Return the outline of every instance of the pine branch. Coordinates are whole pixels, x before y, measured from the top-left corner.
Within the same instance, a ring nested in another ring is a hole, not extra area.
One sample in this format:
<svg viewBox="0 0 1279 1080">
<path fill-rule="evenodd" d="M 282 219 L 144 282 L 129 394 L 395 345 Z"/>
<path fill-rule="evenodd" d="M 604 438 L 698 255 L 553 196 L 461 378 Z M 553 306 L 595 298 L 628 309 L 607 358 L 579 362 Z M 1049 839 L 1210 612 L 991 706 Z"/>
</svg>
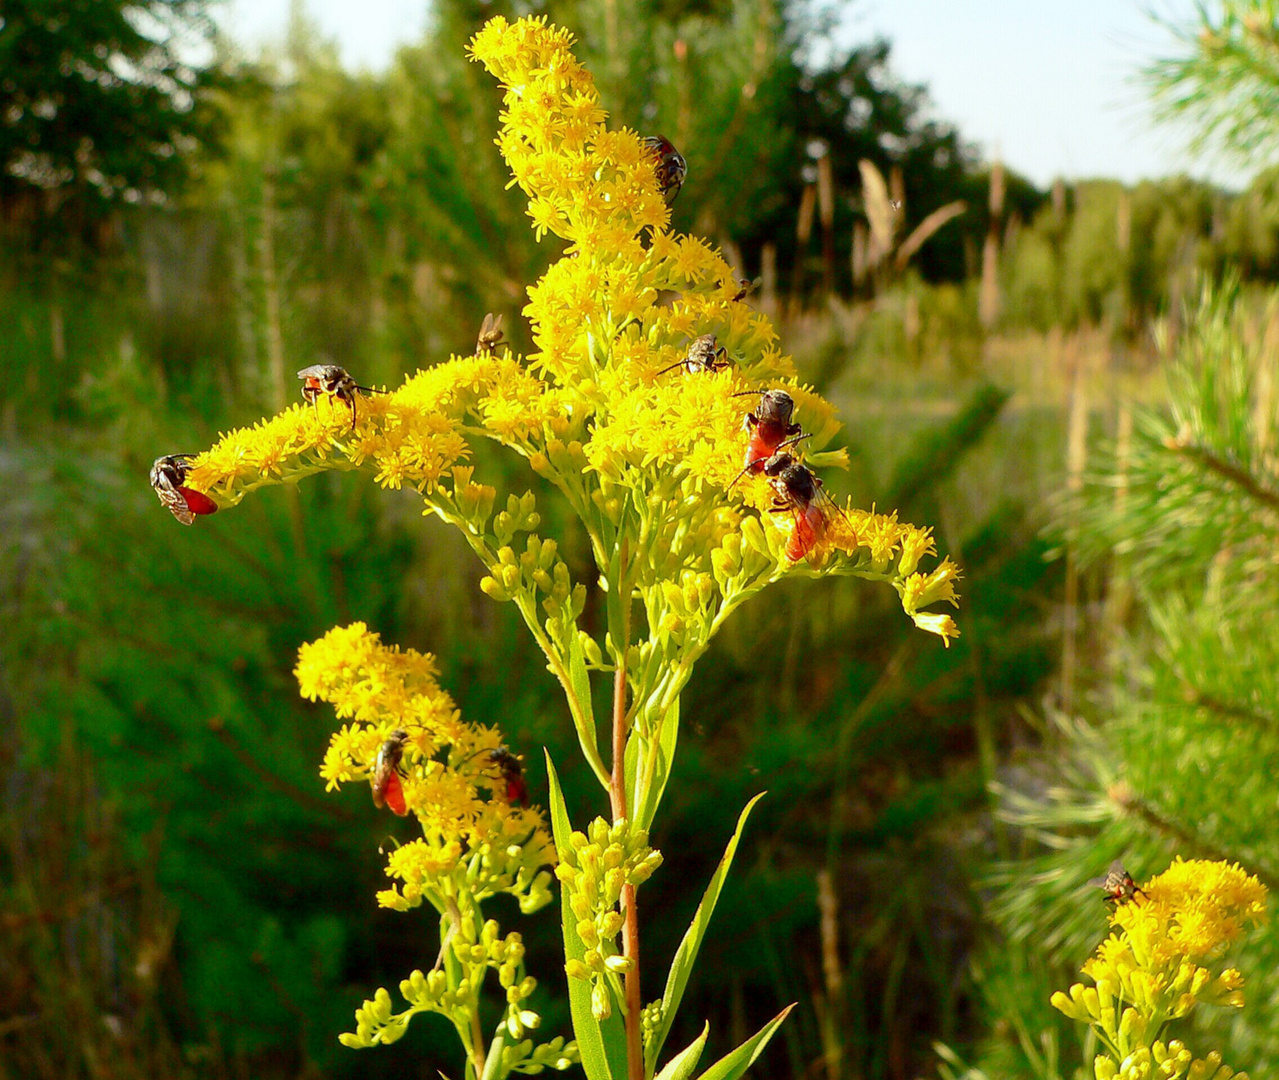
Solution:
<svg viewBox="0 0 1279 1080">
<path fill-rule="evenodd" d="M 1242 467 L 1219 456 L 1207 448 L 1190 442 L 1183 435 L 1166 439 L 1164 443 L 1166 448 L 1200 465 L 1230 482 L 1257 501 L 1273 509 L 1279 509 L 1279 493 L 1262 484 Z"/>
<path fill-rule="evenodd" d="M 1273 732 L 1279 731 L 1279 720 L 1272 716 L 1251 709 L 1244 705 L 1219 699 L 1196 688 L 1183 678 L 1184 696 L 1188 704 L 1202 707 L 1227 719 L 1243 721 Z"/>
<path fill-rule="evenodd" d="M 1125 782 L 1121 781 L 1107 789 L 1107 796 L 1119 807 L 1159 834 L 1176 842 L 1178 847 L 1184 849 L 1182 854 L 1212 861 L 1224 861 L 1243 865 L 1272 891 L 1279 886 L 1279 880 L 1267 871 L 1247 864 L 1245 860 L 1222 850 L 1208 843 L 1187 827 L 1163 815 L 1148 803 L 1139 798 Z"/>
</svg>

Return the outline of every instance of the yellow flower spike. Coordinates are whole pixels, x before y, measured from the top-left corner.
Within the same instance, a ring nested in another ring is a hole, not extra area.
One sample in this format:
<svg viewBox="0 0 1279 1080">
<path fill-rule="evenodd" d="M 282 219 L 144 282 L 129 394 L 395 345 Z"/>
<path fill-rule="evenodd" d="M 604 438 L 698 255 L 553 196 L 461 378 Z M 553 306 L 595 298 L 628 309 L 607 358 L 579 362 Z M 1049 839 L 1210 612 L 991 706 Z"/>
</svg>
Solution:
<svg viewBox="0 0 1279 1080">
<path fill-rule="evenodd" d="M 1214 976 L 1210 966 L 1248 927 L 1266 919 L 1266 889 L 1235 864 L 1177 859 L 1169 869 L 1141 886 L 1136 896 L 1117 904 L 1111 915 L 1112 932 L 1082 968 L 1094 980 L 1101 1012 L 1077 1007 L 1088 1002 L 1089 987 L 1072 986 L 1069 1002 L 1058 992 L 1051 1001 L 1066 1014 L 1092 1024 L 1112 1048 L 1129 1053 L 1114 1075 L 1102 1057 L 1095 1063 L 1096 1075 L 1128 1077 L 1160 1076 L 1176 1080 L 1186 1075 L 1204 1080 L 1226 1080 L 1235 1075 L 1215 1051 L 1197 1062 L 1178 1040 L 1146 1046 L 1146 1032 L 1162 1030 L 1167 1022 L 1185 1017 L 1199 1004 L 1243 1006 L 1242 978 L 1237 969 L 1227 968 Z M 1111 1029 L 1104 1005 L 1117 990 L 1125 1004 L 1117 1033 Z"/>
</svg>

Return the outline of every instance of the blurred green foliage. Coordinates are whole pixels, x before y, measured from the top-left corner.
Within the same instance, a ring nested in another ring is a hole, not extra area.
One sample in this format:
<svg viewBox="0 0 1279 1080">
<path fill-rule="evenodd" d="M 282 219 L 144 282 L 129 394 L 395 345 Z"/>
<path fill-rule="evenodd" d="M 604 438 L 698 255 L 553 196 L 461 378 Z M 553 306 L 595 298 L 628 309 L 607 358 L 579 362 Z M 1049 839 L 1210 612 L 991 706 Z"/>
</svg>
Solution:
<svg viewBox="0 0 1279 1080">
<path fill-rule="evenodd" d="M 157 504 L 144 479 L 155 455 L 196 448 L 295 395 L 294 369 L 327 360 L 379 384 L 470 347 L 484 311 L 501 311 L 519 349 L 523 292 L 551 255 L 533 241 L 491 140 L 500 97 L 462 53 L 482 18 L 515 5 L 452 0 L 434 5 L 426 36 L 381 73 L 351 74 L 302 19 L 280 50 L 250 62 L 222 54 L 217 71 L 224 152 L 186 157 L 198 181 L 172 188 L 167 205 L 113 209 L 94 257 L 81 260 L 48 222 L 7 211 L 0 277 L 0 732 L 0 1077 L 424 1076 L 455 1069 L 428 1023 L 378 1055 L 352 1055 L 336 1046 L 352 1000 L 433 958 L 434 927 L 375 908 L 380 845 L 398 826 L 356 793 L 324 795 L 317 772 L 329 721 L 297 697 L 290 671 L 298 644 L 352 618 L 441 657 L 442 680 L 472 720 L 498 719 L 532 764 L 541 745 L 568 762 L 573 734 L 542 665 L 520 647 L 509 613 L 480 594 L 468 552 L 413 502 L 349 477 L 327 476 L 183 530 Z M 1070 377 L 1052 335 L 1100 324 L 1141 363 L 1151 316 L 1178 316 L 1198 274 L 1227 267 L 1266 281 L 1279 271 L 1273 172 L 1237 196 L 1178 178 L 1134 186 L 1089 180 L 1045 194 L 1010 176 L 1003 210 L 991 217 L 987 170 L 950 126 L 927 120 L 926 97 L 893 77 L 887 45 L 835 49 L 816 5 L 748 0 L 545 4 L 578 34 L 617 122 L 668 135 L 690 161 L 675 220 L 736 252 L 751 277 L 771 244 L 781 284 L 756 299 L 788 315 L 784 339 L 808 379 L 844 409 L 853 464 L 831 487 L 939 524 L 939 545 L 964 565 L 963 637 L 947 652 L 909 632 L 886 599 L 854 582 L 793 583 L 748 622 L 730 623 L 686 697 L 687 737 L 662 847 L 675 869 L 649 884 L 642 918 L 653 955 L 669 955 L 696 902 L 680 883 L 707 878 L 742 802 L 767 787 L 737 864 L 746 882 L 709 936 L 687 1013 L 711 1017 L 713 1052 L 733 1045 L 789 1001 L 802 1003 L 759 1074 L 909 1079 L 932 1069 L 934 1039 L 977 1053 L 994 1076 L 1067 1076 L 1077 1054 L 1045 997 L 1100 933 L 1099 904 L 1072 889 L 1121 850 L 1143 872 L 1171 841 L 1153 821 L 1213 829 L 1198 839 L 1255 860 L 1267 859 L 1194 756 L 1214 730 L 1203 705 L 1178 704 L 1176 670 L 1216 671 L 1205 610 L 1248 635 L 1247 662 L 1201 692 L 1265 713 L 1244 675 L 1265 687 L 1264 589 L 1201 595 L 1213 542 L 1160 519 L 1185 548 L 1153 559 L 1178 579 L 1135 623 L 1133 654 L 1089 653 L 1129 717 L 1095 739 L 1071 717 L 1043 724 L 1028 707 L 1050 684 L 1059 653 L 1061 562 L 1046 561 L 1042 498 L 1060 486 L 1067 429 L 1058 391 Z M 925 246 L 906 275 L 876 295 L 852 296 L 850 260 L 862 157 L 901 177 L 907 229 L 953 198 L 969 208 Z M 1035 851 L 1028 807 L 994 820 L 988 785 L 1028 796 L 1077 790 L 1061 828 L 1081 842 L 1044 867 L 1014 861 Z M 822 229 L 798 247 L 796 217 L 821 153 L 831 155 L 836 296 L 822 292 Z M 985 328 L 977 316 L 980 250 L 992 230 L 998 239 L 1000 320 Z M 1164 736 L 1178 779 L 1145 756 L 1151 700 L 1181 719 Z M 501 913 L 527 936 L 534 963 L 552 956 L 556 926 Z M 1152 514 L 1164 495 L 1158 439 L 1143 433 Z M 504 487 L 535 489 L 547 514 L 557 505 L 532 473 L 508 464 Z M 1254 350 L 1268 324 L 1245 321 L 1212 332 Z M 567 1008 L 550 978 L 536 1007 L 559 1029 Z M 1149 820 L 1105 794 L 1124 770 Z M 562 778 L 576 818 L 590 779 L 571 772 Z M 817 874 L 831 881 L 835 917 L 823 926 Z M 1220 442 L 1232 462 L 1251 444 L 1231 428 Z M 564 549 L 575 575 L 587 567 L 582 537 Z M 1101 555 L 1116 535 L 1094 521 L 1090 549 Z"/>
</svg>

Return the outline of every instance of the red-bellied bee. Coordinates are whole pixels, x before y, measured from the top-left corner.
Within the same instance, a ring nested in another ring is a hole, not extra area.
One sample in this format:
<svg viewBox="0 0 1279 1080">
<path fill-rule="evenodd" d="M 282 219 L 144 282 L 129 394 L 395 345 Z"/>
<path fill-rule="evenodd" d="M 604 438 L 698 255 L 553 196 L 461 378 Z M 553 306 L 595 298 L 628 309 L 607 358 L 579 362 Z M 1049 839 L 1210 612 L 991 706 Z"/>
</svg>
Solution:
<svg viewBox="0 0 1279 1080">
<path fill-rule="evenodd" d="M 1123 865 L 1122 860 L 1116 859 L 1110 866 L 1106 874 L 1088 880 L 1087 884 L 1092 887 L 1100 888 L 1104 894 L 1103 901 L 1116 904 L 1133 899 L 1137 894 L 1148 895 L 1135 882 Z"/>
<path fill-rule="evenodd" d="M 477 338 L 476 355 L 489 354 L 503 341 L 502 314 L 495 315 L 490 312 L 485 315 Z"/>
<path fill-rule="evenodd" d="M 642 141 L 655 158 L 655 170 L 659 188 L 665 201 L 669 206 L 675 200 L 687 175 L 687 164 L 684 158 L 663 135 L 645 136 Z"/>
<path fill-rule="evenodd" d="M 391 732 L 379 748 L 370 777 L 374 805 L 379 808 L 388 807 L 400 817 L 408 814 L 401 778 L 401 762 L 408 737 L 406 730 L 398 729 Z"/>
<path fill-rule="evenodd" d="M 723 346 L 718 344 L 716 335 L 712 333 L 699 336 L 689 344 L 684 358 L 656 373 L 657 377 L 681 367 L 690 374 L 698 374 L 704 372 L 714 373 L 730 366 L 727 351 Z"/>
<path fill-rule="evenodd" d="M 355 400 L 357 393 L 370 394 L 384 392 L 357 384 L 352 376 L 342 367 L 330 364 L 317 364 L 302 369 L 296 375 L 305 382 L 301 390 L 303 398 L 318 408 L 317 402 L 320 395 L 327 394 L 349 405 L 352 418 L 352 433 L 356 426 L 356 405 Z"/>
<path fill-rule="evenodd" d="M 794 518 L 795 527 L 785 550 L 786 556 L 792 563 L 809 556 L 815 546 L 824 538 L 832 515 L 843 514 L 825 492 L 821 480 L 809 469 L 785 451 L 772 455 L 765 464 L 763 470 L 776 497 L 770 509 L 774 512 L 790 512 Z"/>
<path fill-rule="evenodd" d="M 208 515 L 217 512 L 217 504 L 206 494 L 184 486 L 194 454 L 175 454 L 156 458 L 150 472 L 150 482 L 161 502 L 180 523 L 192 525 L 196 515 Z"/>
<path fill-rule="evenodd" d="M 506 798 L 509 804 L 527 807 L 530 805 L 527 785 L 524 778 L 522 760 L 505 746 L 501 746 L 489 752 L 488 759 L 490 764 L 498 769 L 506 788 Z"/>
<path fill-rule="evenodd" d="M 764 471 L 769 460 L 780 451 L 806 438 L 799 423 L 792 420 L 795 406 L 792 398 L 784 389 L 771 389 L 759 392 L 759 401 L 755 409 L 744 417 L 743 426 L 751 435 L 746 451 L 742 470 L 732 483 L 747 473 L 758 474 Z M 754 391 L 733 396 L 750 396 Z"/>
</svg>

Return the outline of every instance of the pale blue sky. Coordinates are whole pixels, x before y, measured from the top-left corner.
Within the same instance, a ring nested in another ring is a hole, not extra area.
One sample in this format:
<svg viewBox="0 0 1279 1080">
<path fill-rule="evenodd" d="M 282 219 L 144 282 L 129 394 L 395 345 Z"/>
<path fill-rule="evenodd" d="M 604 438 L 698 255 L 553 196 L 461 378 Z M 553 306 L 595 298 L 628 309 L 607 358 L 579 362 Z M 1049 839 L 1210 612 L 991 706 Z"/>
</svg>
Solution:
<svg viewBox="0 0 1279 1080">
<path fill-rule="evenodd" d="M 1191 161 L 1178 134 L 1154 127 L 1144 93 L 1133 77 L 1142 64 L 1168 47 L 1168 35 L 1147 14 L 1152 9 L 1176 21 L 1193 15 L 1194 0 L 1073 0 L 1065 4 L 1040 0 L 857 0 L 849 4 L 841 34 L 851 43 L 882 34 L 892 42 L 893 67 L 906 81 L 928 83 L 938 116 L 950 120 L 989 156 L 999 153 L 1010 166 L 1045 187 L 1055 177 L 1113 176 L 1127 181 L 1179 172 L 1207 175 L 1232 187 L 1241 187 L 1249 179 L 1224 165 Z M 415 39 L 423 31 L 428 0 L 307 0 L 307 10 L 326 35 L 337 40 L 347 65 L 369 68 L 383 67 L 399 43 Z M 226 0 L 222 23 L 234 38 L 251 48 L 282 35 L 290 0 Z"/>
</svg>

